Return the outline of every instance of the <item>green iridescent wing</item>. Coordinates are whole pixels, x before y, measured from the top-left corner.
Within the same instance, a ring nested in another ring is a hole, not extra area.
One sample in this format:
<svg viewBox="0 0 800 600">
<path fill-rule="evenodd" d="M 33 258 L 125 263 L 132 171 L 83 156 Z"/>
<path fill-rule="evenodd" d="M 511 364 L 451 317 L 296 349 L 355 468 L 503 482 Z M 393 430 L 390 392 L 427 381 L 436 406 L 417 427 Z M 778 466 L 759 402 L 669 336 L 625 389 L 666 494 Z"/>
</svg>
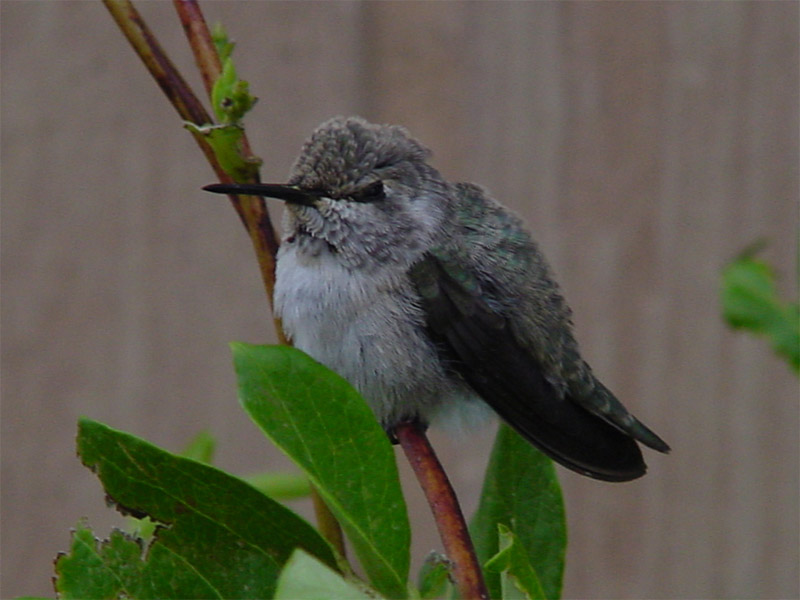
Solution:
<svg viewBox="0 0 800 600">
<path fill-rule="evenodd" d="M 420 296 L 426 317 L 429 334 L 438 347 L 443 362 L 460 375 L 496 413 L 531 443 L 559 463 L 582 474 L 608 481 L 624 481 L 642 476 L 646 469 L 638 444 L 625 433 L 558 392 L 548 381 L 533 354 L 515 338 L 507 319 L 491 302 L 479 278 L 448 258 L 446 252 L 428 252 L 408 273 Z"/>
</svg>

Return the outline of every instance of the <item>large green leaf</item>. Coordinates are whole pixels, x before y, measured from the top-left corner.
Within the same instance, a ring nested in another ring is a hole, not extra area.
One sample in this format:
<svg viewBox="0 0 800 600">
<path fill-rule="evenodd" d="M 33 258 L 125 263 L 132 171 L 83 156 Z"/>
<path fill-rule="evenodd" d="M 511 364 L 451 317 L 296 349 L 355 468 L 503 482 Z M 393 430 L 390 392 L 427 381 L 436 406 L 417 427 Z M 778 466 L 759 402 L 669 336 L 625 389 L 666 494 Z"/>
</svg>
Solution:
<svg viewBox="0 0 800 600">
<path fill-rule="evenodd" d="M 290 473 L 267 471 L 246 476 L 243 479 L 251 485 L 273 499 L 283 501 L 306 497 L 311 494 L 311 487 L 308 479 L 304 474 L 298 473 Z"/>
<path fill-rule="evenodd" d="M 104 597 L 121 596 L 143 598 L 238 598 L 270 597 L 274 591 L 278 573 L 295 548 L 302 548 L 332 567 L 336 565 L 335 555 L 316 530 L 289 510 L 242 481 L 217 469 L 192 460 L 173 455 L 129 434 L 120 432 L 88 419 L 79 421 L 78 451 L 84 464 L 98 475 L 109 497 L 124 511 L 139 516 L 146 515 L 165 526 L 157 530 L 143 561 L 139 544 L 117 533 L 98 550 L 87 543 L 92 534 L 80 529 L 75 535 L 72 554 L 61 567 L 57 585 L 66 597 L 97 597 L 91 589 L 93 571 L 112 572 L 120 586 L 115 594 L 100 594 Z M 76 564 L 88 567 L 82 571 Z"/>
<path fill-rule="evenodd" d="M 447 592 L 447 587 L 449 583 L 449 577 L 451 566 L 445 556 L 437 552 L 433 551 L 427 556 L 420 569 L 418 576 L 418 588 L 420 597 L 424 600 L 429 600 L 441 597 L 451 597 Z"/>
<path fill-rule="evenodd" d="M 205 464 L 212 464 L 216 448 L 216 440 L 209 431 L 203 430 L 193 437 L 180 453 L 180 456 L 192 459 Z"/>
<path fill-rule="evenodd" d="M 345 380 L 297 349 L 284 346 L 256 346 L 236 343 L 232 345 L 241 401 L 246 411 L 267 436 L 304 470 L 340 521 L 374 586 L 385 595 L 398 598 L 407 596 L 410 531 L 392 447 L 385 433 L 362 398 Z"/>
<path fill-rule="evenodd" d="M 486 565 L 486 572 L 500 573 L 502 594 L 504 600 L 520 599 L 529 600 L 542 600 L 546 598 L 537 574 L 531 565 L 526 551 L 519 543 L 513 533 L 504 524 L 498 524 L 498 537 L 500 550 Z"/>
<path fill-rule="evenodd" d="M 481 500 L 470 527 L 478 556 L 483 565 L 500 551 L 498 539 L 498 524 L 502 524 L 515 535 L 515 541 L 527 555 L 527 560 L 539 578 L 545 597 L 552 599 L 559 598 L 561 593 L 566 545 L 566 526 L 563 499 L 552 461 L 533 447 L 510 428 L 503 424 L 499 429 L 485 477 Z M 486 581 L 491 597 L 501 598 L 501 578 L 498 572 L 486 572 Z"/>
<path fill-rule="evenodd" d="M 721 296 L 724 317 L 730 326 L 749 330 L 754 333 L 765 335 L 770 338 L 774 351 L 785 358 L 795 372 L 800 372 L 800 308 L 797 302 L 785 302 L 778 296 L 773 269 L 766 263 L 751 256 L 753 250 L 748 250 L 740 257 L 728 265 L 723 272 Z"/>
<path fill-rule="evenodd" d="M 201 431 L 192 439 L 188 443 L 179 454 L 179 456 L 192 459 L 207 464 L 212 464 L 214 454 L 216 447 L 216 442 L 209 431 Z M 146 541 L 153 537 L 157 523 L 148 517 L 139 519 L 129 514 L 128 519 L 129 523 L 125 530 L 144 541 Z"/>
<path fill-rule="evenodd" d="M 366 600 L 377 597 L 374 592 L 368 594 L 353 582 L 345 580 L 342 576 L 301 550 L 297 550 L 286 564 L 280 576 L 274 600 L 296 600 L 303 599 L 326 600 Z"/>
<path fill-rule="evenodd" d="M 102 598 L 223 598 L 222 591 L 215 588 L 213 584 L 181 561 L 181 557 L 167 551 L 162 547 L 154 546 L 145 560 L 142 541 L 115 529 L 108 540 L 99 542 L 88 527 L 81 524 L 74 533 L 70 553 L 60 556 L 56 562 L 56 589 L 61 598 L 89 599 Z"/>
</svg>

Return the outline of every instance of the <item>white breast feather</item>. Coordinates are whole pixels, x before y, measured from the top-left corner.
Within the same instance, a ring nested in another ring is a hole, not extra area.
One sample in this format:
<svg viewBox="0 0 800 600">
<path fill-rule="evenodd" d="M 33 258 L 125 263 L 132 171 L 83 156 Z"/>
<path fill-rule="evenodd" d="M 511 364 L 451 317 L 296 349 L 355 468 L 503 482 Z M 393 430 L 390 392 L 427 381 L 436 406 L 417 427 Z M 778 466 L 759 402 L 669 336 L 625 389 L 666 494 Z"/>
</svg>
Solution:
<svg viewBox="0 0 800 600">
<path fill-rule="evenodd" d="M 443 371 L 435 350 L 424 333 L 421 309 L 412 300 L 411 286 L 404 273 L 385 269 L 376 274 L 368 275 L 346 268 L 327 252 L 313 258 L 298 258 L 296 246 L 283 244 L 277 266 L 274 307 L 287 335 L 297 347 L 346 378 L 369 402 L 380 421 L 387 425 L 416 414 L 429 418 L 455 402 L 457 396 L 462 402 L 468 394 L 461 385 L 456 385 Z M 397 301 L 402 295 L 410 300 L 405 302 Z"/>
</svg>

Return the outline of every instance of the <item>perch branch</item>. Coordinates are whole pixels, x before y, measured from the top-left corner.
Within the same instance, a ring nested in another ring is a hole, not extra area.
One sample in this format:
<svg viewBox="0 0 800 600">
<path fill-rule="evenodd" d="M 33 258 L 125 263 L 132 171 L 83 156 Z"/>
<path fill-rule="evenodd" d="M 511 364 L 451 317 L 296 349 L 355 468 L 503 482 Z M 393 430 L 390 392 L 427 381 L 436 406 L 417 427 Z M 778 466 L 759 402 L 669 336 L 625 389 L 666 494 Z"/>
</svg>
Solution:
<svg viewBox="0 0 800 600">
<path fill-rule="evenodd" d="M 197 67 L 201 74 L 206 92 L 210 98 L 215 83 L 222 71 L 221 61 L 204 17 L 199 5 L 194 1 L 175 0 L 174 4 L 194 55 Z"/>
<path fill-rule="evenodd" d="M 396 427 L 394 433 L 415 473 L 431 508 L 447 556 L 452 565 L 451 572 L 461 597 L 465 600 L 489 599 L 488 593 L 467 526 L 454 491 L 421 425 L 416 422 L 407 422 Z"/>
<path fill-rule="evenodd" d="M 195 0 L 174 0 L 174 4 L 201 74 L 207 94 L 211 98 L 213 86 L 222 71 L 221 61 L 201 9 Z M 245 216 L 245 225 L 252 239 L 270 305 L 272 309 L 275 274 L 275 258 L 279 246 L 263 197 L 247 197 L 251 199 L 242 204 Z M 338 522 L 314 486 L 311 486 L 311 494 L 318 526 L 322 534 L 342 557 L 346 556 L 343 535 Z M 246 134 L 242 134 L 241 143 L 241 151 L 244 156 L 251 156 L 252 152 Z M 277 334 L 281 343 L 289 345 L 279 320 L 273 317 Z"/>
<path fill-rule="evenodd" d="M 124 35 L 182 119 L 199 126 L 211 123 L 212 119 L 190 87 L 165 52 L 130 0 L 103 0 L 104 4 Z M 270 305 L 273 301 L 275 258 L 279 244 L 264 199 L 256 197 L 231 195 L 230 200 L 251 238 Z M 220 61 L 201 10 L 195 0 L 175 0 L 175 5 L 209 94 L 221 70 Z M 318 496 L 316 490 L 312 490 L 318 521 L 322 535 L 345 557 L 345 551 L 341 529 L 329 509 Z M 212 148 L 200 132 L 190 131 L 220 181 L 230 183 L 234 181 L 221 167 Z M 288 344 L 279 320 L 274 318 L 277 335 L 281 344 Z M 247 138 L 242 137 L 242 150 L 247 157 L 251 154 Z"/>
<path fill-rule="evenodd" d="M 240 215 L 252 241 L 270 306 L 272 309 L 274 282 L 275 258 L 279 244 L 264 199 L 251 196 L 242 197 L 231 195 L 231 200 Z M 195 0 L 174 0 L 174 4 L 187 38 L 209 98 L 214 84 L 221 73 L 221 63 L 202 11 Z M 249 157 L 252 153 L 246 134 L 242 134 L 241 151 L 244 156 Z M 280 322 L 274 318 L 276 330 L 280 343 L 287 344 Z M 229 175 L 217 173 L 222 182 L 232 182 Z M 211 122 L 208 117 L 205 123 Z"/>
</svg>

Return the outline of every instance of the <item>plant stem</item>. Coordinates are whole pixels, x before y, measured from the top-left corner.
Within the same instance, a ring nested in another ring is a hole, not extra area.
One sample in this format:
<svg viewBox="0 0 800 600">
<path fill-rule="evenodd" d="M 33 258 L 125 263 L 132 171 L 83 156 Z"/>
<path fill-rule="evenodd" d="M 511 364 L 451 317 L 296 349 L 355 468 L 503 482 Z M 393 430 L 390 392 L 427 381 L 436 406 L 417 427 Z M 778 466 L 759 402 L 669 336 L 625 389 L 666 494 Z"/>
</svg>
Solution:
<svg viewBox="0 0 800 600">
<path fill-rule="evenodd" d="M 181 21 L 209 98 L 211 98 L 213 87 L 222 70 L 221 61 L 201 9 L 196 0 L 174 0 L 174 5 Z M 252 239 L 270 305 L 272 309 L 275 272 L 275 258 L 279 244 L 275 236 L 264 199 L 257 197 L 248 197 L 252 199 L 242 205 L 246 216 L 245 225 Z M 346 556 L 342 531 L 337 520 L 324 501 L 316 488 L 311 485 L 311 495 L 318 526 L 321 533 L 343 558 Z M 276 331 L 281 344 L 289 345 L 279 320 L 274 318 Z M 247 137 L 244 133 L 241 140 L 241 149 L 244 156 L 253 155 Z"/>
<path fill-rule="evenodd" d="M 190 87 L 165 52 L 130 0 L 103 0 L 104 4 L 123 33 L 182 119 L 198 126 L 211 123 L 212 119 Z M 279 244 L 264 199 L 250 196 L 242 197 L 231 195 L 230 199 L 252 241 L 270 306 L 272 307 L 275 276 L 275 258 Z M 195 0 L 175 0 L 175 4 L 209 96 L 213 85 L 221 71 L 220 61 L 202 12 Z M 331 512 L 312 487 L 315 509 L 321 533 L 344 558 L 345 551 L 341 528 Z M 221 167 L 212 148 L 200 133 L 191 132 L 220 181 L 229 183 L 234 181 Z M 279 320 L 273 318 L 280 343 L 289 345 Z M 241 148 L 246 157 L 251 155 L 249 143 L 244 135 Z"/>
<path fill-rule="evenodd" d="M 188 0 L 174 0 L 175 7 L 194 54 L 196 63 L 202 77 L 204 86 L 209 97 L 211 96 L 212 89 L 222 70 L 221 62 L 208 28 L 202 11 L 196 1 Z"/>
<path fill-rule="evenodd" d="M 158 42 L 130 0 L 102 0 L 121 30 L 182 119 L 198 125 L 210 124 L 212 119 Z M 230 196 L 231 202 L 249 233 L 257 255 L 263 281 L 271 304 L 274 285 L 274 257 L 279 245 L 263 198 L 250 198 L 243 200 L 236 196 Z M 231 177 L 221 168 L 212 148 L 201 134 L 192 131 L 194 137 L 221 182 L 232 182 Z M 281 327 L 276 323 L 279 338 L 285 343 Z"/>
<path fill-rule="evenodd" d="M 232 195 L 231 200 L 236 208 L 251 238 L 258 262 L 269 302 L 271 308 L 273 300 L 275 258 L 279 244 L 264 199 L 252 196 L 240 197 Z M 174 0 L 174 5 L 185 32 L 209 98 L 214 84 L 221 72 L 221 63 L 202 11 L 195 0 Z M 246 134 L 242 134 L 241 151 L 246 158 L 252 154 Z M 275 326 L 280 342 L 286 344 L 286 339 L 279 321 L 275 319 Z M 227 183 L 233 180 L 226 174 L 219 179 Z"/>
<path fill-rule="evenodd" d="M 463 600 L 489 599 L 488 593 L 467 526 L 454 491 L 421 425 L 417 422 L 409 422 L 398 425 L 395 429 L 394 433 L 405 453 L 416 475 L 430 506 L 448 558 L 452 564 L 452 576 Z"/>
<path fill-rule="evenodd" d="M 103 0 L 106 7 L 149 71 L 182 118 L 199 124 L 211 122 L 204 108 L 164 51 L 130 0 Z"/>
<path fill-rule="evenodd" d="M 310 489 L 310 494 L 313 505 L 318 528 L 320 532 L 332 547 L 336 550 L 349 570 L 353 570 L 347 562 L 345 542 L 343 533 L 340 524 L 322 497 L 315 485 L 311 484 Z"/>
<path fill-rule="evenodd" d="M 102 0 L 122 32 L 157 83 L 183 120 L 199 125 L 211 123 L 212 119 L 161 46 L 130 0 Z M 191 130 L 192 135 L 219 178 L 231 181 L 220 165 L 212 148 L 201 134 Z M 243 223 L 247 226 L 247 220 L 238 198 L 231 198 L 232 202 Z"/>
</svg>

